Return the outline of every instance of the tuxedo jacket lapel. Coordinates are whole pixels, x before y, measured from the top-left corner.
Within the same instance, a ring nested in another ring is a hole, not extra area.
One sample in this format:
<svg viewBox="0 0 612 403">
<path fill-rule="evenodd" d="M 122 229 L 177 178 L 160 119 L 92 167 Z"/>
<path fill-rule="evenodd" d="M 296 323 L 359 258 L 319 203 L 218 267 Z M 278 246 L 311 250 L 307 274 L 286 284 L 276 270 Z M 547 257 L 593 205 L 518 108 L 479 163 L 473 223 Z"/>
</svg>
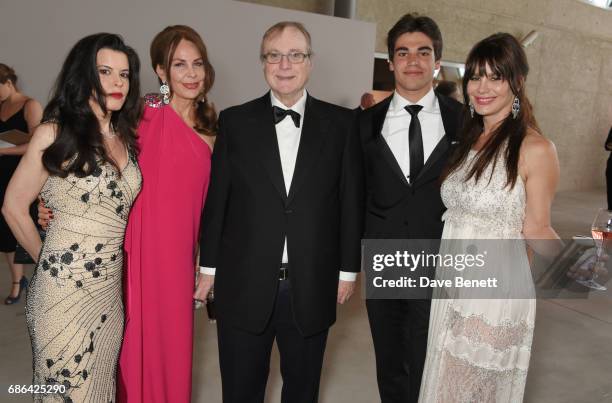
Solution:
<svg viewBox="0 0 612 403">
<path fill-rule="evenodd" d="M 449 136 L 445 135 L 438 143 L 432 152 L 418 176 L 415 182 L 415 186 L 422 179 L 426 176 L 429 170 L 448 150 L 450 146 Z"/>
<path fill-rule="evenodd" d="M 257 143 L 260 149 L 258 154 L 261 158 L 262 163 L 269 176 L 272 183 L 282 199 L 284 204 L 287 205 L 287 197 L 281 163 L 280 159 L 280 155 L 273 117 L 270 95 L 268 91 L 264 96 L 260 98 L 256 106 L 254 115 L 250 119 L 249 126 L 255 128 Z"/>
<path fill-rule="evenodd" d="M 442 139 L 438 143 L 427 160 L 423 168 L 419 174 L 415 183 L 416 184 L 427 175 L 428 170 L 442 157 L 445 155 L 456 138 L 457 124 L 457 114 L 449 106 L 446 99 L 436 95 L 440 109 L 445 134 Z"/>
<path fill-rule="evenodd" d="M 324 142 L 330 123 L 330 119 L 318 106 L 318 101 L 309 95 L 307 96 L 302 129 L 294 173 L 292 179 L 287 202 L 287 206 L 291 203 L 303 182 L 307 176 L 310 169 L 317 160 Z"/>
<path fill-rule="evenodd" d="M 376 146 L 383 157 L 391 169 L 407 187 L 409 183 L 403 172 L 392 151 L 388 145 L 382 134 L 382 131 L 386 115 L 392 99 L 393 95 L 391 95 L 380 103 L 379 109 L 373 113 L 371 125 L 373 138 Z"/>
<path fill-rule="evenodd" d="M 455 141 L 457 134 L 457 130 L 459 130 L 458 123 L 458 110 L 452 108 L 449 104 L 447 98 L 441 96 L 437 96 L 437 97 L 441 113 L 441 115 L 446 136 L 450 142 Z"/>
</svg>

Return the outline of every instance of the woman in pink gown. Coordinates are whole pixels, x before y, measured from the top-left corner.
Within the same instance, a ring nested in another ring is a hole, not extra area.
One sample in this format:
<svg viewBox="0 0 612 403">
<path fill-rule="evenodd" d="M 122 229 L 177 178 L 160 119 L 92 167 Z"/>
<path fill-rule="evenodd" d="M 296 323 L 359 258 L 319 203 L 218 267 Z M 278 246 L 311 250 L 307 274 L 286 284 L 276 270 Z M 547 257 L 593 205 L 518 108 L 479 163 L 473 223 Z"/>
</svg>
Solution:
<svg viewBox="0 0 612 403">
<path fill-rule="evenodd" d="M 214 71 L 207 58 L 206 48 L 199 35 L 193 29 L 183 26 L 173 26 L 165 29 L 156 36 L 151 45 L 152 64 L 163 85 L 168 85 L 169 93 L 165 96 L 147 96 L 144 114 L 138 130 L 140 145 L 139 163 L 143 178 L 142 190 L 134 205 L 129 219 L 125 242 L 126 258 L 125 308 L 126 316 L 125 332 L 119 364 L 117 400 L 125 402 L 189 402 L 191 398 L 192 347 L 193 341 L 193 298 L 195 267 L 200 218 L 209 182 L 211 150 L 216 122 L 215 109 L 205 100 L 214 80 Z"/>
</svg>

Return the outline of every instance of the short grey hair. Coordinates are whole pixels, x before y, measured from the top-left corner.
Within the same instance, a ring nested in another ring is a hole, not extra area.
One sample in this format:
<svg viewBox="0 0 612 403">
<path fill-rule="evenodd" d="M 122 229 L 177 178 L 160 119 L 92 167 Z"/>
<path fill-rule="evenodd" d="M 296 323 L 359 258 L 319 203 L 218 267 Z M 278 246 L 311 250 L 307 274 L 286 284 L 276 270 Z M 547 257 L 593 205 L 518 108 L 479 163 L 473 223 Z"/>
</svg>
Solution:
<svg viewBox="0 0 612 403">
<path fill-rule="evenodd" d="M 264 34 L 261 41 L 260 50 L 260 58 L 263 62 L 264 58 L 264 45 L 268 40 L 277 35 L 281 33 L 287 28 L 294 28 L 301 32 L 306 39 L 307 45 L 307 52 L 309 56 L 313 54 L 312 50 L 311 39 L 311 35 L 302 23 L 294 21 L 281 21 L 268 28 Z"/>
</svg>

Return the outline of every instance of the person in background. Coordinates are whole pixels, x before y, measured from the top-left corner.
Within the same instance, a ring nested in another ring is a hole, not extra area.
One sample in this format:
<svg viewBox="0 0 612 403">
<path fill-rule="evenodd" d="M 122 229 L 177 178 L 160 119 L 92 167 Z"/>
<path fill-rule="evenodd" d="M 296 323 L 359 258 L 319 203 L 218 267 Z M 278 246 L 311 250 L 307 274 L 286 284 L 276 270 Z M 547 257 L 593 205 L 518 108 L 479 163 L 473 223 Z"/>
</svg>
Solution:
<svg viewBox="0 0 612 403">
<path fill-rule="evenodd" d="M 607 160 L 606 175 L 607 200 L 607 209 L 612 211 L 612 152 Z M 605 149 L 608 151 L 612 151 L 612 126 L 607 137 L 605 145 Z"/>
<path fill-rule="evenodd" d="M 367 109 L 376 104 L 374 97 L 371 93 L 367 92 L 362 95 L 360 102 L 360 109 L 363 110 Z"/>
<path fill-rule="evenodd" d="M 39 102 L 21 93 L 17 85 L 18 77 L 13 69 L 5 64 L 0 63 L 0 133 L 11 130 L 18 130 L 25 135 L 31 134 L 40 122 L 42 115 L 42 108 Z M 11 291 L 4 301 L 6 305 L 14 304 L 19 301 L 21 294 L 27 287 L 28 281 L 24 274 L 24 264 L 15 262 L 15 252 L 18 244 L 4 217 L 0 216 L 0 251 L 5 257 L 11 271 L 12 281 Z M 27 147 L 27 142 L 20 145 L 0 148 L 0 205 L 2 204 L 8 184 L 19 162 Z"/>
<path fill-rule="evenodd" d="M 462 103 L 461 94 L 459 88 L 456 82 L 445 80 L 441 80 L 443 81 L 438 81 L 435 90 L 438 94 L 454 99 Z"/>
<path fill-rule="evenodd" d="M 9 184 L 2 212 L 16 237 L 30 255 L 39 258 L 28 292 L 26 306 L 26 320 L 32 344 L 33 362 L 33 385 L 54 386 L 34 395 L 35 401 L 92 402 L 107 402 L 115 400 L 116 370 L 123 334 L 124 312 L 122 299 L 123 243 L 130 208 L 140 190 L 141 178 L 137 162 L 136 128 L 140 111 L 139 76 L 139 59 L 134 50 L 126 45 L 117 34 L 101 33 L 85 37 L 76 43 L 66 58 L 43 116 L 43 124 L 36 129 L 27 150 Z M 40 193 L 40 197 L 54 210 L 54 218 L 48 226 L 43 244 L 27 208 Z"/>
</svg>

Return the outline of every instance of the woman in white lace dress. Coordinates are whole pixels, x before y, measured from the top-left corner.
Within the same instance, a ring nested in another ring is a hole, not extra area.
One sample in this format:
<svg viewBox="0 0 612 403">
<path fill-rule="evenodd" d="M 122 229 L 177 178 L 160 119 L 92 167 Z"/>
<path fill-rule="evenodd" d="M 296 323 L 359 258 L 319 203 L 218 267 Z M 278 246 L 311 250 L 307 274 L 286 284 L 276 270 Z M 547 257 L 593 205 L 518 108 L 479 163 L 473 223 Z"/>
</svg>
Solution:
<svg viewBox="0 0 612 403">
<path fill-rule="evenodd" d="M 465 103 L 471 107 L 457 151 L 451 158 L 441 191 L 447 210 L 443 217 L 445 222 L 440 253 L 457 253 L 466 240 L 483 240 L 469 243 L 488 245 L 494 255 L 504 257 L 486 266 L 488 275 L 505 278 L 507 287 L 489 299 L 470 298 L 470 291 L 457 289 L 444 299 L 434 293 L 431 311 L 427 355 L 419 402 L 522 402 L 532 342 L 535 314 L 535 299 L 526 297 L 533 288 L 527 252 L 529 241 L 535 239 L 559 239 L 550 224 L 550 208 L 559 176 L 558 162 L 554 145 L 541 135 L 524 90 L 528 67 L 525 53 L 516 39 L 508 34 L 499 33 L 491 36 L 476 44 L 468 56 L 463 84 Z M 437 267 L 436 278 L 451 277 L 448 269 Z M 467 269 L 462 274 L 469 275 Z"/>
</svg>

